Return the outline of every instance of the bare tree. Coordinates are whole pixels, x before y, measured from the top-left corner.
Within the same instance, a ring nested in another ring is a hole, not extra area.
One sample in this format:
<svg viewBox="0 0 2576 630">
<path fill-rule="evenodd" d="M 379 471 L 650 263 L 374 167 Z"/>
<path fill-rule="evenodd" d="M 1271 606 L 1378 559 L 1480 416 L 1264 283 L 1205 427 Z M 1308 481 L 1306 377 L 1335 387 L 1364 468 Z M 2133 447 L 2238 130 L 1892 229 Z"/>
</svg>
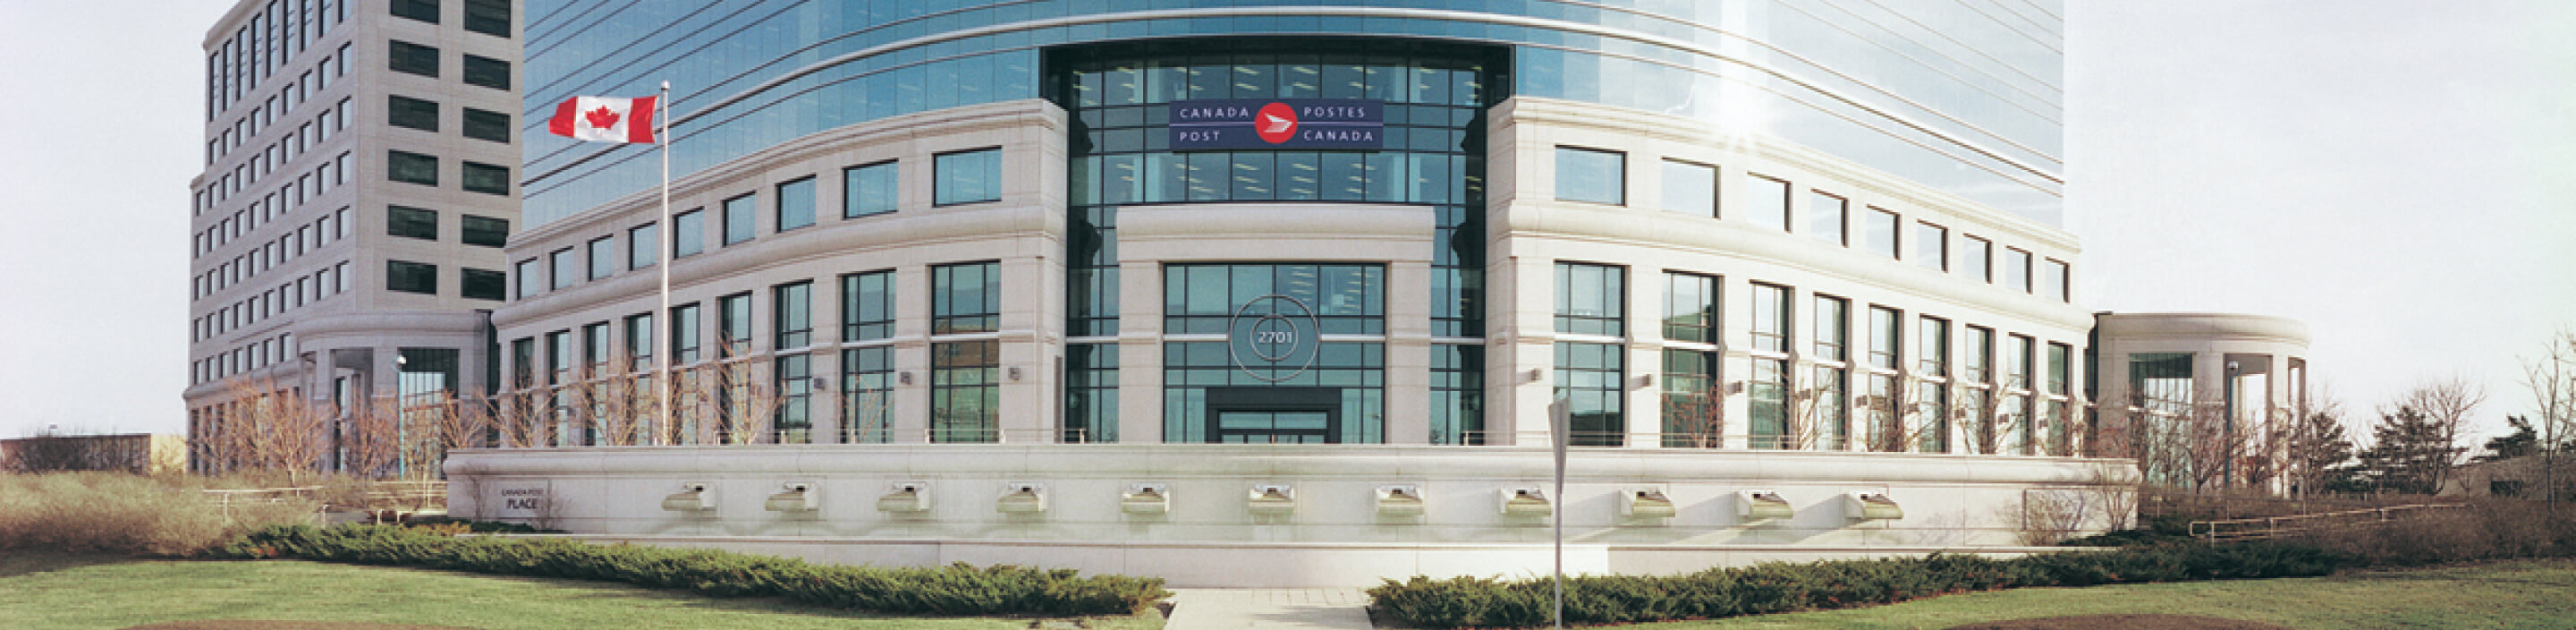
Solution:
<svg viewBox="0 0 2576 630">
<path fill-rule="evenodd" d="M 2576 445 L 2576 330 L 2562 330 L 2551 337 L 2537 356 L 2523 363 L 2523 383 L 2532 396 L 2539 429 L 2539 452 L 2542 458 L 2543 490 L 2552 518 L 2556 518 L 2557 502 L 2562 495 L 2568 494 L 2569 476 L 2558 472 L 2560 454 Z"/>
<path fill-rule="evenodd" d="M 2281 473 L 2288 488 L 2294 495 L 2304 496 L 2324 489 L 2332 479 L 2341 474 L 2345 465 L 2352 459 L 2353 444 L 2345 427 L 2345 412 L 2340 401 L 2332 396 L 2328 388 L 2319 386 L 2309 398 L 2307 417 L 2292 419 L 2289 429 L 2276 433 L 2284 438 L 2279 453 L 2282 461 Z"/>
<path fill-rule="evenodd" d="M 2018 424 L 2002 407 L 2003 400 L 1996 388 L 1962 387 L 1953 402 L 1957 410 L 1954 414 L 1959 424 L 1965 452 L 1969 454 L 1999 454 L 2003 449 L 2003 439 L 2019 429 Z"/>
<path fill-rule="evenodd" d="M 1662 439 L 1663 446 L 1671 448 L 1719 448 L 1723 446 L 1726 426 L 1726 400 L 1728 394 L 1723 385 L 1702 379 L 1695 379 L 1703 382 L 1681 384 L 1681 389 L 1667 390 L 1662 397 L 1662 411 L 1668 430 Z M 864 400 L 862 407 L 875 407 Z M 880 395 L 875 391 L 864 395 Z"/>
<path fill-rule="evenodd" d="M 252 469 L 285 472 L 292 483 L 315 474 L 329 446 L 327 430 L 330 413 L 300 396 L 299 390 L 283 386 L 272 376 L 245 376 L 230 381 L 226 388 L 236 408 L 219 439 L 226 440 L 237 464 Z"/>
<path fill-rule="evenodd" d="M 374 478 L 392 475 L 400 462 L 403 450 L 397 413 L 366 398 L 359 398 L 348 407 L 343 419 L 343 465 L 345 472 L 358 477 Z"/>
<path fill-rule="evenodd" d="M 2468 436 L 2468 424 L 2475 409 L 2485 401 L 2486 395 L 2482 387 L 2457 377 L 2450 377 L 2421 382 L 2400 397 L 2394 406 L 2415 409 L 2435 424 L 2446 444 L 2466 452 L 2464 445 Z M 2447 483 L 2453 471 L 2460 462 L 2455 457 L 2442 460 L 2425 472 L 2431 488 L 2437 492 Z"/>
</svg>

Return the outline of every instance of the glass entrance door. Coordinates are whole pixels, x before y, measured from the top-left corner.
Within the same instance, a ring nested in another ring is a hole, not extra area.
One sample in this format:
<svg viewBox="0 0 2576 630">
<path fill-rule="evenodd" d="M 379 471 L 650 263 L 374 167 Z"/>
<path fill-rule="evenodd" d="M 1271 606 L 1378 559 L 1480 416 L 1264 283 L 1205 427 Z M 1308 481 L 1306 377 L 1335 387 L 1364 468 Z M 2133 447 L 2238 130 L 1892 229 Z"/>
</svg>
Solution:
<svg viewBox="0 0 2576 630">
<path fill-rule="evenodd" d="M 1210 434 L 1213 442 L 1233 444 L 1326 444 L 1339 442 L 1333 429 L 1332 414 L 1326 411 L 1266 411 L 1232 410 L 1218 412 Z"/>
</svg>

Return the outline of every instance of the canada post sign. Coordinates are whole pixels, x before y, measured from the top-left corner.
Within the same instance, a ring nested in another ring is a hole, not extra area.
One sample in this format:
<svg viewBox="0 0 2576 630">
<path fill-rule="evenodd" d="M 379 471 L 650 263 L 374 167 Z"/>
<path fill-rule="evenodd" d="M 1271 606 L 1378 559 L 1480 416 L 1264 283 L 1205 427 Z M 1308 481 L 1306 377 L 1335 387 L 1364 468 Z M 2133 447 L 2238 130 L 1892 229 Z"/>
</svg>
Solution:
<svg viewBox="0 0 2576 630">
<path fill-rule="evenodd" d="M 1169 113 L 1170 147 L 1175 151 L 1245 149 L 1346 149 L 1374 150 L 1382 148 L 1383 102 L 1376 100 L 1350 99 L 1209 99 L 1172 102 Z"/>
</svg>

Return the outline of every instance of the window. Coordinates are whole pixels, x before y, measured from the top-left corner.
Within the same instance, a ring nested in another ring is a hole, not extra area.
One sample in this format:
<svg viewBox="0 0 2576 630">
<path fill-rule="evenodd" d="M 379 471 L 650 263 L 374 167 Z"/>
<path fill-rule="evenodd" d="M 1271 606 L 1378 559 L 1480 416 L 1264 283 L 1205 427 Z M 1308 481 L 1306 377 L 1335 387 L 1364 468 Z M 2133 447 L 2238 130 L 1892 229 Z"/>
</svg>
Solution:
<svg viewBox="0 0 2576 630">
<path fill-rule="evenodd" d="M 849 342 L 886 339 L 891 337 L 894 315 L 893 304 L 894 296 L 892 272 L 888 271 L 841 275 L 842 309 L 842 341 Z"/>
<path fill-rule="evenodd" d="M 1717 168 L 1710 166 L 1666 159 L 1663 163 L 1662 178 L 1663 209 L 1670 211 L 1715 218 L 1719 216 L 1717 196 Z"/>
<path fill-rule="evenodd" d="M 658 261 L 659 224 L 646 224 L 630 228 L 628 232 L 629 262 L 629 269 L 639 269 L 653 266 Z"/>
<path fill-rule="evenodd" d="M 1848 361 L 1848 302 L 1842 298 L 1818 295 L 1814 299 L 1814 319 L 1811 330 L 1816 360 L 1839 362 Z"/>
<path fill-rule="evenodd" d="M 391 0 L 390 5 L 392 15 L 434 24 L 440 23 L 440 4 L 438 0 Z"/>
<path fill-rule="evenodd" d="M 1757 225 L 1791 232 L 1791 188 L 1787 181 L 1748 172 L 1746 179 L 1748 186 L 1747 198 L 1750 207 L 1744 218 Z"/>
<path fill-rule="evenodd" d="M 1870 325 L 1869 367 L 1881 370 L 1895 370 L 1899 368 L 1901 359 L 1902 329 L 1903 318 L 1900 312 L 1891 308 L 1872 306 L 1871 310 Z"/>
<path fill-rule="evenodd" d="M 1815 239 L 1841 246 L 1848 246 L 1847 229 L 1849 219 L 1848 202 L 1844 198 L 1821 192 L 1812 192 L 1809 216 L 1810 229 L 1809 234 Z"/>
<path fill-rule="evenodd" d="M 1940 318 L 1922 317 L 1919 321 L 1917 341 L 1918 345 L 1918 364 L 1915 369 L 1919 376 L 1937 378 L 1949 375 L 1949 322 Z"/>
<path fill-rule="evenodd" d="M 2030 293 L 2032 289 L 2032 261 L 2030 253 L 2015 248 L 2006 248 L 2001 271 L 2005 287 L 2016 292 Z"/>
<path fill-rule="evenodd" d="M 1723 445 L 1724 422 L 1723 401 L 1725 394 L 1718 384 L 1718 352 L 1668 348 L 1663 351 L 1662 446 L 1669 448 L 1715 448 Z"/>
<path fill-rule="evenodd" d="M 1624 336 L 1624 267 L 1603 265 L 1560 262 L 1555 265 L 1556 276 L 1555 317 L 1556 331 L 1562 333 L 1608 336 Z"/>
<path fill-rule="evenodd" d="M 434 78 L 440 75 L 439 51 L 436 47 L 425 46 L 399 41 L 389 41 L 388 57 L 390 70 Z"/>
<path fill-rule="evenodd" d="M 996 148 L 937 155 L 934 159 L 934 205 L 948 205 L 997 201 L 1001 199 L 1000 183 L 1001 150 Z"/>
<path fill-rule="evenodd" d="M 470 162 L 462 162 L 462 188 L 469 192 L 503 195 L 509 194 L 511 185 L 509 169 L 506 167 Z"/>
<path fill-rule="evenodd" d="M 972 341 L 932 343 L 930 436 L 932 442 L 998 442 L 999 365 L 998 340 L 985 339 Z"/>
<path fill-rule="evenodd" d="M 815 178 L 808 177 L 777 185 L 776 231 L 782 232 L 813 225 L 815 221 Z"/>
<path fill-rule="evenodd" d="M 1624 153 L 1611 151 L 1560 146 L 1556 148 L 1556 196 L 1557 200 L 1619 205 L 1624 204 Z"/>
<path fill-rule="evenodd" d="M 436 102 L 395 95 L 388 95 L 388 113 L 387 122 L 394 126 L 433 132 L 439 131 L 439 106 Z"/>
<path fill-rule="evenodd" d="M 722 205 L 723 219 L 722 245 L 729 246 L 748 241 L 752 238 L 755 232 L 757 198 L 756 193 L 749 193 L 723 201 Z"/>
<path fill-rule="evenodd" d="M 614 237 L 600 237 L 586 243 L 588 263 L 588 278 L 594 280 L 608 277 L 616 272 L 615 261 Z"/>
<path fill-rule="evenodd" d="M 387 260 L 386 290 L 393 291 L 435 295 L 437 291 L 437 273 L 435 265 L 394 260 Z"/>
<path fill-rule="evenodd" d="M 511 120 L 508 114 L 472 108 L 462 108 L 462 134 L 467 138 L 506 143 L 511 139 Z"/>
<path fill-rule="evenodd" d="M 752 293 L 745 292 L 718 298 L 718 357 L 738 356 L 751 351 L 752 331 Z"/>
<path fill-rule="evenodd" d="M 1554 343 L 1555 397 L 1567 401 L 1570 414 L 1567 444 L 1574 446 L 1618 446 L 1623 444 L 1626 431 L 1624 419 L 1624 345 L 1612 343 L 1561 342 Z"/>
<path fill-rule="evenodd" d="M 624 331 L 626 342 L 626 350 L 631 361 L 629 368 L 632 371 L 641 372 L 654 365 L 655 348 L 654 339 L 656 333 L 651 312 L 626 317 L 624 321 Z M 642 381 L 637 391 L 653 391 L 645 388 L 653 386 L 650 381 Z"/>
<path fill-rule="evenodd" d="M 1991 382 L 1991 370 L 1993 351 L 1993 331 L 1987 328 L 1968 325 L 1965 329 L 1964 348 L 1960 376 L 1962 380 L 1974 384 L 1982 384 Z"/>
<path fill-rule="evenodd" d="M 492 247 L 504 247 L 509 229 L 509 221 L 502 219 L 466 214 L 461 216 L 462 242 L 468 245 Z"/>
<path fill-rule="evenodd" d="M 467 31 L 506 38 L 511 37 L 512 18 L 510 0 L 464 0 L 464 27 Z"/>
<path fill-rule="evenodd" d="M 844 217 L 856 217 L 895 212 L 898 202 L 898 162 L 888 161 L 880 163 L 844 169 Z"/>
<path fill-rule="evenodd" d="M 2045 261 L 2039 268 L 2039 290 L 2041 295 L 2053 301 L 2064 303 L 2070 301 L 2070 281 L 2067 263 L 2051 259 Z"/>
<path fill-rule="evenodd" d="M 671 332 L 672 364 L 683 365 L 700 361 L 700 306 L 694 303 L 672 307 Z"/>
<path fill-rule="evenodd" d="M 933 299 L 932 335 L 991 332 L 998 331 L 999 291 L 998 261 L 936 266 L 932 268 Z"/>
<path fill-rule="evenodd" d="M 504 272 L 470 268 L 460 268 L 461 282 L 461 296 L 470 299 L 497 300 L 506 299 L 507 277 Z"/>
<path fill-rule="evenodd" d="M 1718 342 L 1716 327 L 1718 319 L 1718 279 L 1711 276 L 1683 273 L 1667 273 L 1666 308 L 1663 324 L 1663 337 L 1669 340 L 1714 344 Z"/>
<path fill-rule="evenodd" d="M 574 249 L 568 247 L 552 252 L 549 257 L 549 266 L 551 270 L 551 289 L 562 289 L 581 282 L 581 275 Z"/>
<path fill-rule="evenodd" d="M 876 346 L 842 350 L 844 413 L 842 417 L 841 440 L 845 443 L 885 443 L 891 441 L 891 396 L 894 379 L 892 367 L 892 346 Z M 1078 344 L 1067 349 L 1071 353 L 1084 346 Z"/>
<path fill-rule="evenodd" d="M 1961 270 L 1973 280 L 1990 283 L 1994 281 L 1991 273 L 1992 255 L 1992 246 L 1991 242 L 1981 238 L 1963 235 L 1960 256 Z"/>
<path fill-rule="evenodd" d="M 781 350 L 800 348 L 810 345 L 813 340 L 811 310 L 812 282 L 806 281 L 773 287 L 773 348 Z"/>
<path fill-rule="evenodd" d="M 1917 222 L 1915 226 L 1913 240 L 1915 249 L 1913 260 L 1917 265 L 1943 271 L 1948 271 L 1947 228 L 1934 224 Z"/>
<path fill-rule="evenodd" d="M 2071 393 L 2071 363 L 2072 347 L 2066 344 L 2048 343 L 2045 370 L 2045 392 L 2062 397 Z"/>
<path fill-rule="evenodd" d="M 691 210 L 674 216 L 673 251 L 673 258 L 689 256 L 701 253 L 704 247 L 704 212 L 702 208 Z"/>
<path fill-rule="evenodd" d="M 1865 236 L 1867 251 L 1883 257 L 1894 259 L 1899 257 L 1898 231 L 1902 221 L 1897 213 L 1871 207 L 1870 212 L 1866 213 Z"/>
<path fill-rule="evenodd" d="M 438 161 L 434 156 L 398 151 L 388 151 L 388 180 L 398 182 L 434 186 L 438 184 Z"/>
<path fill-rule="evenodd" d="M 509 62 L 468 54 L 462 56 L 463 62 L 462 81 L 467 84 L 501 90 L 511 90 L 511 70 Z"/>
<path fill-rule="evenodd" d="M 1790 291 L 1787 287 L 1773 285 L 1757 284 L 1753 286 L 1753 308 L 1752 337 L 1755 350 L 1777 353 L 1787 353 L 1791 333 L 1787 326 L 1791 316 Z"/>
<path fill-rule="evenodd" d="M 402 206 L 388 206 L 387 219 L 387 232 L 389 236 L 434 240 L 438 239 L 438 213 L 432 210 Z"/>
</svg>

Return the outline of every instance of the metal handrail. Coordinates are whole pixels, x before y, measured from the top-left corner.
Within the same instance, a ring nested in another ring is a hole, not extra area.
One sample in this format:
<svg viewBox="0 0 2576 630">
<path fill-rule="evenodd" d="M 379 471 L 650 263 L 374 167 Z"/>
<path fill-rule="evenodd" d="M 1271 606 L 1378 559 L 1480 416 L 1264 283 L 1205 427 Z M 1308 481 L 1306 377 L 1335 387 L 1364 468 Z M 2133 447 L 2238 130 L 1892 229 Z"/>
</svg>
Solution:
<svg viewBox="0 0 2576 630">
<path fill-rule="evenodd" d="M 2388 523 L 2395 519 L 2415 517 L 2441 510 L 2468 507 L 2460 502 L 2404 505 L 2284 516 L 2194 521 L 2188 524 L 2187 533 L 2207 541 L 2264 539 L 2319 530 Z"/>
</svg>

